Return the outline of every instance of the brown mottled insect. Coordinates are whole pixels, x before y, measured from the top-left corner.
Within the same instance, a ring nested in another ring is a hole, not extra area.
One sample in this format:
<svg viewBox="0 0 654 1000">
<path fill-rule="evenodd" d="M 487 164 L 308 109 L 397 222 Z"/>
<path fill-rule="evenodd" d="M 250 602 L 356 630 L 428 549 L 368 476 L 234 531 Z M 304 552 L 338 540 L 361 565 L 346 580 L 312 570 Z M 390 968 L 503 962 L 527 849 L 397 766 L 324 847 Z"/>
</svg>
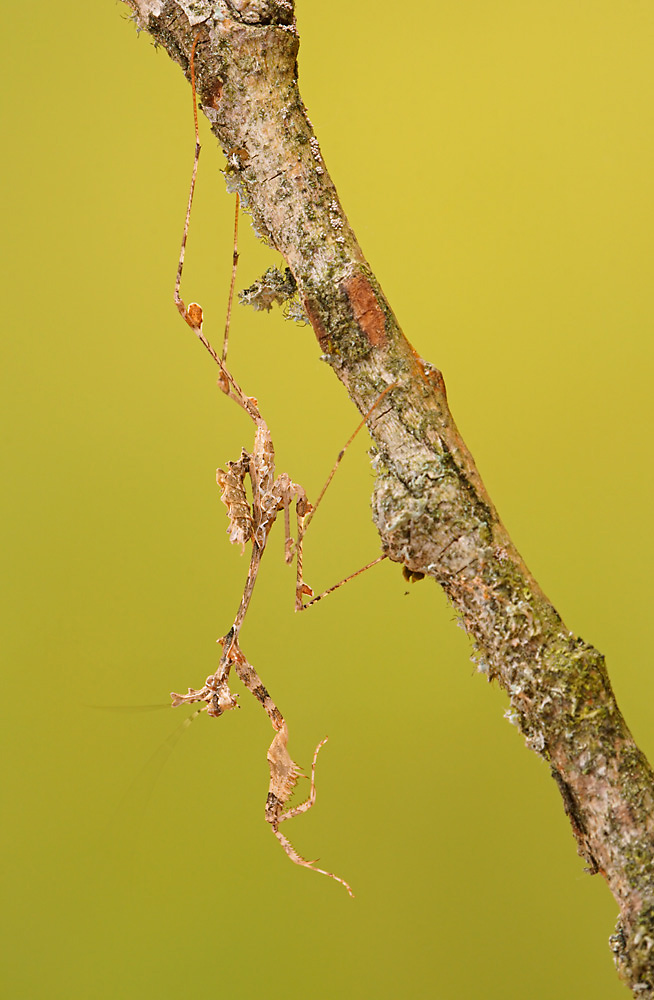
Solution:
<svg viewBox="0 0 654 1000">
<path fill-rule="evenodd" d="M 384 558 L 380 557 L 316 597 L 302 578 L 302 545 L 304 534 L 348 446 L 382 399 L 395 385 L 390 385 L 381 394 L 340 453 L 314 506 L 309 503 L 304 489 L 285 473 L 276 475 L 274 448 L 270 431 L 258 408 L 257 400 L 245 394 L 226 366 L 227 347 L 238 254 L 237 242 L 239 201 L 236 197 L 233 262 L 222 356 L 217 354 L 203 332 L 203 311 L 196 302 L 186 307 L 179 293 L 200 149 L 195 88 L 194 58 L 197 35 L 191 51 L 190 65 L 195 129 L 195 156 L 175 287 L 175 302 L 181 315 L 201 341 L 219 368 L 218 386 L 246 412 L 254 423 L 254 441 L 251 453 L 243 449 L 240 458 L 217 471 L 217 480 L 228 515 L 230 541 L 244 549 L 248 542 L 252 547 L 247 577 L 240 603 L 231 627 L 219 641 L 222 650 L 217 670 L 207 677 L 201 689 L 189 688 L 187 694 L 171 693 L 173 707 L 204 701 L 207 714 L 215 718 L 237 706 L 237 699 L 228 686 L 232 668 L 245 686 L 263 706 L 270 719 L 275 734 L 267 754 L 270 771 L 270 782 L 264 815 L 289 858 L 295 863 L 326 875 L 343 884 L 351 896 L 353 891 L 345 880 L 302 858 L 279 829 L 281 823 L 310 809 L 316 800 L 315 771 L 318 754 L 326 739 L 317 744 L 312 761 L 309 796 L 305 802 L 292 808 L 285 808 L 302 771 L 289 755 L 287 725 L 280 711 L 242 651 L 239 642 L 240 631 L 250 603 L 268 537 L 278 514 L 284 512 L 285 534 L 285 559 L 289 563 L 296 559 L 295 609 L 301 611 Z M 290 512 L 294 504 L 297 521 L 297 539 L 291 537 Z M 244 483 L 249 478 L 253 503 L 248 501 Z"/>
</svg>

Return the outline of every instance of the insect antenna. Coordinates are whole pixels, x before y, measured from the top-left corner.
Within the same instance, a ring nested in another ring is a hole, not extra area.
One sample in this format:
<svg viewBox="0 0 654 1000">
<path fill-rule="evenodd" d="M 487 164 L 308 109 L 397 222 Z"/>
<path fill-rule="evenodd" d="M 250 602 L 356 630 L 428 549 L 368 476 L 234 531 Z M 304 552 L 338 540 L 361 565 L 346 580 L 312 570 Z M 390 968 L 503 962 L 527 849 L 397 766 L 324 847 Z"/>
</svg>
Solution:
<svg viewBox="0 0 654 1000">
<path fill-rule="evenodd" d="M 183 720 L 147 759 L 129 785 L 119 804 L 119 812 L 129 811 L 138 806 L 140 811 L 147 805 L 158 781 L 175 747 L 186 731 L 206 708 L 204 704 Z"/>
</svg>

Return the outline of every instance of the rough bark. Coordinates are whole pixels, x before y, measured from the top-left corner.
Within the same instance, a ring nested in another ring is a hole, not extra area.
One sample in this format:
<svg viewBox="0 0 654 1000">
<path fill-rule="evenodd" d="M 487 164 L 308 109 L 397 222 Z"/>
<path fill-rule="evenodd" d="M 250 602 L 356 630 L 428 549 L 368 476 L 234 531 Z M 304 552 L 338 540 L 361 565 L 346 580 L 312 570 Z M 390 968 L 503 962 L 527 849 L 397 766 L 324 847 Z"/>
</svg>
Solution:
<svg viewBox="0 0 654 1000">
<path fill-rule="evenodd" d="M 292 0 L 128 0 L 137 23 L 189 74 L 189 57 L 194 36 L 199 35 L 195 58 L 198 96 L 212 129 L 230 163 L 232 180 L 246 203 L 259 235 L 286 258 L 322 353 L 363 414 L 390 383 L 397 384 L 370 422 L 377 474 L 372 510 L 385 553 L 412 572 L 433 576 L 458 611 L 473 642 L 479 667 L 500 683 L 510 698 L 512 719 L 524 735 L 528 746 L 548 762 L 588 871 L 604 876 L 620 908 L 618 926 L 610 941 L 620 975 L 638 997 L 654 997 L 654 776 L 617 707 L 602 654 L 569 631 L 522 561 L 499 518 L 450 413 L 441 372 L 421 360 L 405 338 L 353 234 L 328 173 L 298 89 L 297 58 L 299 43 Z"/>
</svg>

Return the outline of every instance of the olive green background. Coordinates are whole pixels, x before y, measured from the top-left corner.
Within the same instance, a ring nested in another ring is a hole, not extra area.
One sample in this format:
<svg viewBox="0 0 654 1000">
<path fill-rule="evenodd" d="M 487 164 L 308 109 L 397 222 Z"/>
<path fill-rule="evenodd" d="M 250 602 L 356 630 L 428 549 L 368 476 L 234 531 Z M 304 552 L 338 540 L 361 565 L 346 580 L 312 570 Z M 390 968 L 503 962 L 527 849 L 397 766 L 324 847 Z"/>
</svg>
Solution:
<svg viewBox="0 0 654 1000">
<path fill-rule="evenodd" d="M 330 734 L 318 768 L 318 805 L 286 830 L 299 850 L 349 879 L 357 895 L 353 902 L 338 885 L 288 863 L 263 819 L 270 726 L 259 705 L 243 691 L 240 710 L 216 722 L 203 716 L 184 732 L 162 769 L 160 748 L 184 712 L 104 711 L 97 707 L 166 703 L 169 691 L 199 685 L 217 662 L 216 640 L 231 624 L 247 563 L 229 543 L 213 470 L 252 442 L 249 422 L 215 387 L 216 371 L 173 309 L 172 291 L 193 152 L 190 92 L 179 69 L 112 2 L 49 4 L 6 5 L 3 20 L 3 488 L 4 815 L 3 991 L 8 998 L 334 998 L 624 998 L 607 946 L 617 909 L 601 878 L 585 875 L 549 771 L 503 717 L 507 699 L 473 670 L 468 643 L 440 592 L 429 582 L 408 586 L 396 566 L 384 563 L 299 618 L 293 614 L 293 573 L 281 561 L 281 528 L 265 562 L 241 643 L 288 720 L 293 755 L 306 766 L 317 741 Z M 443 369 L 453 412 L 516 544 L 569 626 L 605 652 L 618 700 L 641 747 L 654 757 L 651 593 L 654 94 L 654 9 L 648 0 L 484 0 L 407 4 L 298 1 L 301 88 L 342 202 L 406 332 L 422 356 Z M 314 497 L 357 418 L 307 328 L 237 308 L 230 364 L 273 428 L 278 463 Z M 307 539 L 305 574 L 314 588 L 323 588 L 376 555 L 379 545 L 367 511 L 372 478 L 363 438 L 349 452 Z M 219 171 L 224 163 L 203 123 L 204 146 L 184 282 L 185 297 L 203 302 L 209 335 L 219 342 L 227 293 L 232 206 Z M 240 287 L 277 261 L 243 223 Z"/>
</svg>

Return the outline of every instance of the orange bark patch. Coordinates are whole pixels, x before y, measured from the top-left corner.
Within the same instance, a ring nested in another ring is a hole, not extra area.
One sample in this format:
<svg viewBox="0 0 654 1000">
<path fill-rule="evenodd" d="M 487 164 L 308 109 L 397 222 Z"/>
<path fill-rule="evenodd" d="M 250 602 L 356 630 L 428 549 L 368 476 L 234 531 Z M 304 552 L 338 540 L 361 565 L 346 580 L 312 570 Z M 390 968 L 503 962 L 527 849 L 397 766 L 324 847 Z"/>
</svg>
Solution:
<svg viewBox="0 0 654 1000">
<path fill-rule="evenodd" d="M 304 300 L 304 308 L 319 343 L 323 349 L 328 339 L 328 335 L 323 325 L 320 317 L 318 313 L 306 297 Z"/>
<path fill-rule="evenodd" d="M 357 273 L 349 281 L 344 282 L 343 286 L 351 306 L 355 320 L 373 347 L 383 347 L 386 342 L 385 317 L 369 281 L 363 274 Z"/>
</svg>

